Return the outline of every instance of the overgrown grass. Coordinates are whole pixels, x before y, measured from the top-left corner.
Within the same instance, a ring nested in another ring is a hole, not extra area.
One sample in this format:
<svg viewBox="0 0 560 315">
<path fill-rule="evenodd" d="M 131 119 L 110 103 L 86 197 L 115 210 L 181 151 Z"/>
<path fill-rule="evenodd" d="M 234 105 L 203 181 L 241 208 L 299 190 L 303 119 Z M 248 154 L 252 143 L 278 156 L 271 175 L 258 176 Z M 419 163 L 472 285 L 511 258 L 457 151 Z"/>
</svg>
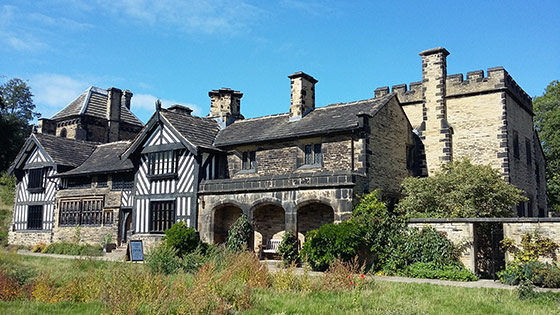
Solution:
<svg viewBox="0 0 560 315">
<path fill-rule="evenodd" d="M 12 203 L 9 203 L 10 199 L 8 195 L 9 193 L 13 193 L 13 189 L 10 189 L 5 186 L 0 184 L 0 242 L 0 246 L 3 247 L 7 246 L 8 229 L 10 224 L 13 207 L 13 195 L 11 199 Z"/>
<path fill-rule="evenodd" d="M 359 266 L 349 266 L 335 265 L 325 276 L 295 275 L 293 267 L 274 274 L 268 274 L 250 254 L 230 254 L 222 265 L 210 261 L 194 274 L 180 273 L 172 275 L 154 274 L 141 264 L 130 264 L 77 259 L 24 256 L 3 253 L 0 257 L 0 268 L 30 268 L 40 277 L 56 280 L 52 287 L 48 287 L 49 281 L 41 281 L 48 286 L 42 291 L 35 289 L 33 298 L 0 303 L 0 314 L 93 314 L 108 313 L 121 314 L 216 313 L 236 312 L 250 314 L 276 313 L 291 314 L 342 314 L 355 313 L 376 314 L 380 313 L 403 314 L 548 314 L 557 313 L 560 308 L 560 295 L 552 293 L 538 293 L 528 299 L 521 300 L 515 290 L 481 289 L 453 287 L 422 284 L 373 281 L 366 275 L 362 278 Z M 39 297 L 51 303 L 34 301 Z"/>
</svg>

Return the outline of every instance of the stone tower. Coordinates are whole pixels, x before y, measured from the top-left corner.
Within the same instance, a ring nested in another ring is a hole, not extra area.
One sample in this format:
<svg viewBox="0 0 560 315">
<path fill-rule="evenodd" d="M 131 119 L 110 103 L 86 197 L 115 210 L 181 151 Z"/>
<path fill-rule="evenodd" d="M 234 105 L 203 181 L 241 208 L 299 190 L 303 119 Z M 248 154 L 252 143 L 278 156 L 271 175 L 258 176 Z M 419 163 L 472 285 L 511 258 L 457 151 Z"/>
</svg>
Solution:
<svg viewBox="0 0 560 315">
<path fill-rule="evenodd" d="M 420 131 L 423 142 L 425 148 L 426 160 L 428 167 L 428 172 L 431 176 L 443 163 L 449 163 L 452 159 L 452 130 L 449 125 L 447 119 L 446 90 L 446 79 L 447 75 L 446 62 L 446 57 L 450 54 L 445 48 L 439 47 L 424 51 L 419 54 L 422 58 L 423 105 L 422 107 L 423 121 Z"/>
</svg>

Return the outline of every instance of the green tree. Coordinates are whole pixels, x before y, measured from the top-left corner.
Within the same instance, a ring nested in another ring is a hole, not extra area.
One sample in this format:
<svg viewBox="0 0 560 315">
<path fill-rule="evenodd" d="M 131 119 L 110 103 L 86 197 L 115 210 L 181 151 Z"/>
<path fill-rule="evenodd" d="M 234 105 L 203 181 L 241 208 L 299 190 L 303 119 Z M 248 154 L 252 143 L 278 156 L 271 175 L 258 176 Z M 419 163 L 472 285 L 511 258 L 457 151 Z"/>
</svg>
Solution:
<svg viewBox="0 0 560 315">
<path fill-rule="evenodd" d="M 40 117 L 39 113 L 34 111 L 35 109 L 30 88 L 23 80 L 15 78 L 0 86 L 0 170 L 6 170 L 14 159 L 25 140 L 32 130 L 32 125 L 29 123 L 34 119 Z"/>
<path fill-rule="evenodd" d="M 546 167 L 546 178 L 549 203 L 549 207 L 560 211 L 560 84 L 558 80 L 554 80 L 548 85 L 543 95 L 538 97 L 534 98 L 533 102 L 535 114 L 535 127 L 539 134 L 547 164 Z"/>
<path fill-rule="evenodd" d="M 246 215 L 242 214 L 231 226 L 228 232 L 227 243 L 227 248 L 235 252 L 242 252 L 247 250 L 249 241 L 252 231 L 251 226 Z"/>
<path fill-rule="evenodd" d="M 407 178 L 403 181 L 402 190 L 404 197 L 397 206 L 397 211 L 409 217 L 439 217 L 443 218 L 456 217 L 460 218 L 475 217 L 509 217 L 514 215 L 513 207 L 521 201 L 525 201 L 528 199 L 522 195 L 522 191 L 504 181 L 497 170 L 493 169 L 488 165 L 474 165 L 468 160 L 459 160 L 442 166 L 442 169 L 433 176 L 425 178 Z"/>
</svg>

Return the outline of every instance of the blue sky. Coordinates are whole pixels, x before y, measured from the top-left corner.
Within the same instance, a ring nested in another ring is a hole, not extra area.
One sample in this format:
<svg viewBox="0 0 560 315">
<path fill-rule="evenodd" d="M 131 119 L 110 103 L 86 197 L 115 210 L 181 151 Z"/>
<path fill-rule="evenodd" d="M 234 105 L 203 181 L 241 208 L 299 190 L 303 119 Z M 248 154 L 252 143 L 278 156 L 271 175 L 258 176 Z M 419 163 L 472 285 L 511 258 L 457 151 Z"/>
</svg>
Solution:
<svg viewBox="0 0 560 315">
<path fill-rule="evenodd" d="M 191 106 L 197 115 L 207 115 L 210 104 L 208 90 L 227 87 L 244 92 L 240 110 L 247 118 L 289 111 L 290 83 L 287 76 L 296 71 L 304 71 L 319 80 L 316 89 L 317 106 L 370 98 L 377 87 L 421 80 L 420 51 L 441 45 L 452 53 L 448 58 L 448 74 L 461 73 L 502 65 L 530 96 L 540 95 L 550 81 L 560 79 L 560 1 L 331 1 L 297 0 L 263 1 L 239 0 L 157 0 L 55 0 L 49 1 L 1 0 L 0 9 L 0 80 L 18 77 L 29 81 L 38 111 L 49 118 L 91 85 L 106 88 L 113 86 L 133 91 L 132 111 L 145 122 L 153 114 L 155 98 L 163 99 L 164 106 L 176 103 Z"/>
</svg>

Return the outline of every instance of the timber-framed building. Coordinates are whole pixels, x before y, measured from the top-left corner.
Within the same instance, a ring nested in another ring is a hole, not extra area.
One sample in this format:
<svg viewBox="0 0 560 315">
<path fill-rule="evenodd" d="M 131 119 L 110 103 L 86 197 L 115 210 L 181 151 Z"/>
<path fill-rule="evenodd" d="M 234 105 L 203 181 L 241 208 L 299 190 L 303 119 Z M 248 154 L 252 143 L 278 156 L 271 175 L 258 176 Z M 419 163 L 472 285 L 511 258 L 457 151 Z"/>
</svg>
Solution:
<svg viewBox="0 0 560 315">
<path fill-rule="evenodd" d="M 253 245 L 256 251 L 272 239 L 280 239 L 284 231 L 293 231 L 302 240 L 306 232 L 328 222 L 338 222 L 348 219 L 359 195 L 380 188 L 391 206 L 398 200 L 401 181 L 408 176 L 429 176 L 442 164 L 463 157 L 497 168 L 506 180 L 524 191 L 529 200 L 517 207 L 517 216 L 546 216 L 546 190 L 544 176 L 544 156 L 532 122 L 533 116 L 531 99 L 502 67 L 468 73 L 465 81 L 462 74 L 447 76 L 447 50 L 441 47 L 421 52 L 423 81 L 375 89 L 372 99 L 318 106 L 315 102 L 316 79 L 302 71 L 290 75 L 291 99 L 284 114 L 245 119 L 241 112 L 242 92 L 224 88 L 210 91 L 210 114 L 205 117 L 195 117 L 189 108 L 177 104 L 165 109 L 157 104 L 156 111 L 144 126 L 129 110 L 132 93 L 112 88 L 108 90 L 90 88 L 54 117 L 40 121 L 38 133 L 31 135 L 10 170 L 18 176 L 18 193 L 35 194 L 36 200 L 16 198 L 10 243 L 32 245 L 39 242 L 71 240 L 76 225 L 81 226 L 82 242 L 98 243 L 108 233 L 118 245 L 132 239 L 141 239 L 150 244 L 157 242 L 174 222 L 182 221 L 198 230 L 202 239 L 208 242 L 221 243 L 225 241 L 229 227 L 242 214 L 247 214 L 254 230 Z M 36 178 L 39 168 L 43 169 L 44 197 L 38 197 Z M 38 227 L 36 211 L 43 204 L 41 231 L 30 231 Z M 63 153 L 66 147 L 73 147 L 78 154 Z"/>
</svg>

